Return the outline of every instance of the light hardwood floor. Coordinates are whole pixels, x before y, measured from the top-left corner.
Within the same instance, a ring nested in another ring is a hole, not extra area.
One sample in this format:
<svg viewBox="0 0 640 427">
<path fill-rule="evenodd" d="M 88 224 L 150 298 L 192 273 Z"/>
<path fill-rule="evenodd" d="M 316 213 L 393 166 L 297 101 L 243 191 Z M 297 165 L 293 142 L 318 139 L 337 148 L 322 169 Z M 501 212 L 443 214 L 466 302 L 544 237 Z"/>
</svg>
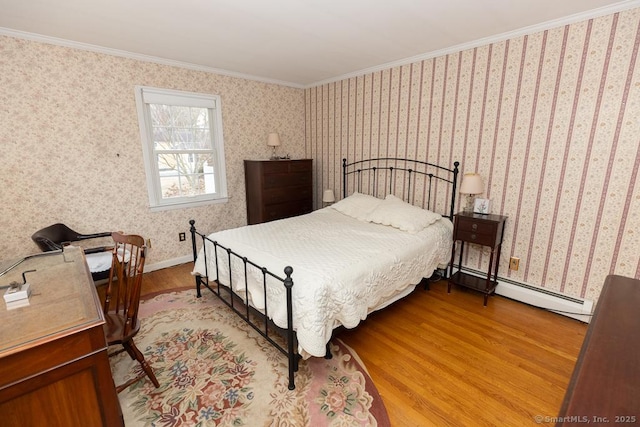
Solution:
<svg viewBox="0 0 640 427">
<path fill-rule="evenodd" d="M 365 365 L 383 399 L 393 426 L 441 426 L 445 425 L 478 426 L 484 425 L 505 426 L 539 425 L 534 417 L 553 417 L 557 415 L 587 328 L 584 323 L 497 296 L 492 296 L 487 307 L 483 307 L 481 294 L 455 287 L 448 295 L 445 281 L 432 283 L 429 292 L 418 288 L 411 295 L 372 315 L 356 329 L 340 331 L 337 336 L 355 350 Z M 143 294 L 193 285 L 190 263 L 145 274 L 143 281 Z"/>
</svg>

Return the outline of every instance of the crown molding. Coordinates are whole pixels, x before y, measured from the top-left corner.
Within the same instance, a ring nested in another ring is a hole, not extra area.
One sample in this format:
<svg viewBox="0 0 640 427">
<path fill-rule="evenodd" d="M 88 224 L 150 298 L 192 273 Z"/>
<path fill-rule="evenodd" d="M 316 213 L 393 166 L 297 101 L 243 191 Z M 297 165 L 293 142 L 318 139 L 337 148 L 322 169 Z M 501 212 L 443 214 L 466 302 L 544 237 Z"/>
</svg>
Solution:
<svg viewBox="0 0 640 427">
<path fill-rule="evenodd" d="M 139 54 L 117 49 L 110 48 L 27 32 L 0 27 L 0 35 L 24 39 L 76 49 L 105 54 L 124 58 L 216 74 L 225 76 L 301 89 L 307 89 L 376 72 L 430 59 L 511 39 L 608 15 L 631 9 L 640 7 L 640 0 L 626 0 L 626 1 L 534 25 L 438 50 L 410 57 L 341 75 L 328 79 L 308 84 L 300 84 L 204 66 L 147 55 Z"/>
<path fill-rule="evenodd" d="M 640 0 L 628 0 L 612 5 L 603 7 L 530 26 L 488 37 L 426 53 L 379 65 L 306 85 L 304 88 L 307 89 L 331 83 L 406 65 L 413 63 L 438 57 L 503 41 L 552 29 L 612 14 L 631 9 L 640 7 Z"/>
<path fill-rule="evenodd" d="M 1 27 L 0 28 L 0 35 L 23 39 L 70 48 L 88 51 L 135 60 L 188 69 L 248 80 L 291 87 L 303 90 L 304 86 L 299 84 L 247 74 L 209 67 L 178 61 L 147 55 L 134 53 L 122 50 L 110 48 L 53 37 Z"/>
</svg>

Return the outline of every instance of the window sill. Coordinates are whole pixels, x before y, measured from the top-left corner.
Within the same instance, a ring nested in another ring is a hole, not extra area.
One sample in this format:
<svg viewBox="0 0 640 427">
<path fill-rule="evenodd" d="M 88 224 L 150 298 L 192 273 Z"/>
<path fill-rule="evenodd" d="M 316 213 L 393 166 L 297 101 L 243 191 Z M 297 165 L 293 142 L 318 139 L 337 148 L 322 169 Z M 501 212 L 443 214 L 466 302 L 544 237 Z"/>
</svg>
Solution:
<svg viewBox="0 0 640 427">
<path fill-rule="evenodd" d="M 176 203 L 151 206 L 149 208 L 151 212 L 158 212 L 170 210 L 183 209 L 199 207 L 215 204 L 228 203 L 228 197 L 216 199 L 180 202 Z"/>
</svg>

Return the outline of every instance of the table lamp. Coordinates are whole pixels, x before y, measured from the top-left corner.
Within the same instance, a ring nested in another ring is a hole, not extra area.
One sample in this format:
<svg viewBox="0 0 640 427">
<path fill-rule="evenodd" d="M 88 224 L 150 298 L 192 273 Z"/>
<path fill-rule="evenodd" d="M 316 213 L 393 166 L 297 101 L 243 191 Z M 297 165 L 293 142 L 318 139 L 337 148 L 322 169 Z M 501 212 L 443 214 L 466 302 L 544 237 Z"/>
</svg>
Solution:
<svg viewBox="0 0 640 427">
<path fill-rule="evenodd" d="M 278 133 L 269 133 L 268 138 L 267 145 L 273 148 L 273 152 L 271 158 L 271 160 L 277 160 L 279 159 L 277 155 L 276 154 L 276 147 L 281 145 L 279 135 Z"/>
<path fill-rule="evenodd" d="M 483 181 L 480 175 L 476 173 L 467 173 L 464 174 L 460 188 L 460 194 L 467 194 L 467 201 L 466 205 L 463 210 L 467 213 L 473 212 L 473 204 L 474 200 L 473 196 L 483 193 L 484 189 Z"/>
<path fill-rule="evenodd" d="M 323 203 L 328 204 L 335 202 L 335 195 L 333 190 L 331 189 L 325 189 L 323 193 L 323 197 L 322 199 Z"/>
</svg>

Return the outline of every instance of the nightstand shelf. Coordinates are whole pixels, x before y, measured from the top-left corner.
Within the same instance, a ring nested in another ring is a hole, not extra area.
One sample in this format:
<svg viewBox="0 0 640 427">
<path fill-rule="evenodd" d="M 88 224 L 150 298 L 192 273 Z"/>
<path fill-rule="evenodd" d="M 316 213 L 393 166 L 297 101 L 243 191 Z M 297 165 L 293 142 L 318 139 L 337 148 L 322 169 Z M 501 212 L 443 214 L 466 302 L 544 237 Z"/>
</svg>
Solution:
<svg viewBox="0 0 640 427">
<path fill-rule="evenodd" d="M 448 282 L 448 293 L 450 293 L 452 285 L 461 286 L 484 293 L 484 305 L 487 305 L 489 295 L 494 294 L 497 284 L 497 276 L 505 224 L 507 217 L 499 215 L 486 215 L 461 212 L 454 216 L 453 244 L 450 265 L 450 272 Z M 462 272 L 461 269 L 465 243 L 472 243 L 490 247 L 491 253 L 486 277 L 480 277 Z M 458 239 L 461 243 L 457 266 L 458 271 L 454 273 L 456 249 L 455 244 Z"/>
<path fill-rule="evenodd" d="M 497 281 L 493 280 L 489 280 L 489 285 L 487 288 L 487 279 L 460 271 L 454 273 L 449 280 L 454 284 L 485 293 L 488 295 L 494 292 L 497 285 Z"/>
</svg>

